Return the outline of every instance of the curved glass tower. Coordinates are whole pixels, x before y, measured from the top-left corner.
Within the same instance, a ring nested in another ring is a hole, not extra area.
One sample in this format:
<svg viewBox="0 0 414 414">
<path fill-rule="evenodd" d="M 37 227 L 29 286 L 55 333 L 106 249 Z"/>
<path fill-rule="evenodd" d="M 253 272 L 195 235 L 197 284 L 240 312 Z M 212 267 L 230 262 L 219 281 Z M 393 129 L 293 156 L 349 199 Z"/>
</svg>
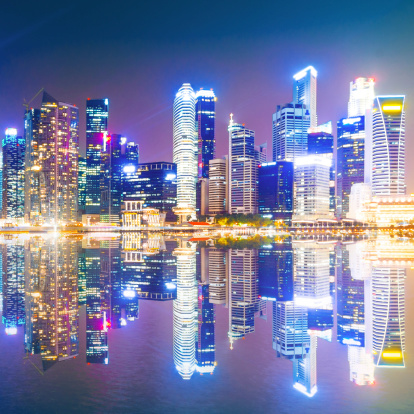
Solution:
<svg viewBox="0 0 414 414">
<path fill-rule="evenodd" d="M 190 84 L 184 83 L 177 93 L 174 101 L 173 114 L 173 162 L 177 164 L 177 206 L 175 213 L 181 217 L 181 221 L 185 221 L 186 217 L 195 215 L 196 201 L 197 163 L 197 153 L 198 143 L 195 122 L 195 114 L 196 96 Z"/>
</svg>

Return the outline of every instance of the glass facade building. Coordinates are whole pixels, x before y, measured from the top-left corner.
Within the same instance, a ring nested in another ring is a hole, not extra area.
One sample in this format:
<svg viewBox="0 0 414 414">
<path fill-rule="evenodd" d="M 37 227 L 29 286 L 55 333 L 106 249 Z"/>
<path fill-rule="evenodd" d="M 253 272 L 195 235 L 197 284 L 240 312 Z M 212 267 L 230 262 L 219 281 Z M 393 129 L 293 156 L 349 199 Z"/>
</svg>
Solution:
<svg viewBox="0 0 414 414">
<path fill-rule="evenodd" d="M 293 103 L 304 104 L 309 111 L 310 115 L 310 127 L 316 127 L 317 123 L 317 72 L 312 66 L 308 66 L 308 67 L 294 75 L 293 92 Z"/>
<path fill-rule="evenodd" d="M 351 192 L 351 188 L 353 184 L 364 182 L 365 136 L 365 116 L 358 116 L 356 117 L 346 118 L 342 119 L 337 122 L 337 158 L 336 162 L 337 166 L 336 189 L 337 204 L 336 213 L 337 217 L 344 219 L 349 211 L 349 199 Z"/>
<path fill-rule="evenodd" d="M 86 194 L 86 214 L 100 214 L 100 198 L 101 194 L 100 185 L 101 152 L 102 152 L 105 138 L 108 132 L 108 117 L 109 103 L 108 99 L 88 99 L 86 103 L 86 153 L 87 171 Z"/>
<path fill-rule="evenodd" d="M 204 90 L 202 89 L 196 93 L 196 106 L 195 110 L 196 120 L 196 125 L 198 136 L 198 178 L 209 178 L 209 161 L 215 158 L 215 106 L 216 98 L 213 90 Z"/>
<path fill-rule="evenodd" d="M 258 171 L 258 210 L 260 214 L 275 220 L 283 220 L 290 224 L 293 212 L 293 204 L 294 196 L 293 192 L 294 174 L 294 162 L 282 161 L 266 163 L 260 165 Z"/>
<path fill-rule="evenodd" d="M 9 220 L 24 219 L 24 209 L 25 159 L 25 145 L 24 138 L 17 136 L 17 130 L 14 128 L 6 128 L 5 137 L 2 141 L 3 161 L 2 199 L 2 213 L 3 219 Z"/>
<path fill-rule="evenodd" d="M 130 172 L 123 170 L 123 200 L 144 200 L 144 207 L 149 207 L 159 209 L 160 213 L 166 213 L 166 221 L 177 221 L 172 209 L 177 205 L 177 167 L 174 163 L 162 162 L 153 163 L 140 164 L 135 172 Z"/>
</svg>

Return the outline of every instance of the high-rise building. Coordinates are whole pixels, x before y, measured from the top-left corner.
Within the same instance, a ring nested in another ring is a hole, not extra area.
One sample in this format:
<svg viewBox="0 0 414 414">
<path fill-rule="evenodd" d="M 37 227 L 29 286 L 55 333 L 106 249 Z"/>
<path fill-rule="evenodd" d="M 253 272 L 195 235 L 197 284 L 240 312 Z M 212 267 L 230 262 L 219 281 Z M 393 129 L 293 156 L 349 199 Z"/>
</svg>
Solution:
<svg viewBox="0 0 414 414">
<path fill-rule="evenodd" d="M 217 99 L 214 94 L 213 90 L 205 90 L 201 89 L 196 94 L 196 107 L 195 111 L 196 121 L 196 126 L 198 134 L 198 178 L 209 178 L 209 161 L 215 158 L 215 103 Z"/>
<path fill-rule="evenodd" d="M 79 156 L 79 159 L 78 163 L 79 167 L 78 176 L 78 217 L 85 213 L 86 205 L 86 187 L 87 167 L 86 158 Z"/>
<path fill-rule="evenodd" d="M 127 165 L 138 165 L 139 161 L 139 145 L 134 142 L 128 142 L 126 145 L 126 150 L 125 154 L 126 162 Z"/>
<path fill-rule="evenodd" d="M 267 162 L 267 143 L 263 143 L 265 144 L 257 145 L 255 148 L 255 154 L 258 164 L 262 164 Z"/>
<path fill-rule="evenodd" d="M 0 181 L 1 185 L 0 196 L 0 205 L 2 209 L 2 198 L 3 194 L 2 190 L 3 176 L 3 153 L 4 152 L 0 151 Z"/>
<path fill-rule="evenodd" d="M 173 161 L 177 166 L 177 201 L 176 214 L 180 216 L 180 221 L 186 221 L 189 216 L 195 217 L 196 201 L 197 165 L 198 142 L 195 121 L 196 117 L 195 113 L 196 97 L 194 92 L 190 84 L 184 83 L 177 93 L 174 101 L 173 118 Z"/>
<path fill-rule="evenodd" d="M 331 214 L 334 215 L 336 208 L 335 190 L 336 164 L 334 158 L 334 138 L 332 134 L 332 124 L 330 121 L 315 128 L 310 128 L 308 135 L 308 155 L 319 155 L 330 160 L 331 162 L 329 182 L 329 209 Z"/>
<path fill-rule="evenodd" d="M 209 291 L 209 299 L 210 303 L 217 304 L 225 304 L 227 297 L 227 292 L 226 288 L 227 284 L 226 273 L 226 259 L 227 255 L 225 250 L 209 248 L 208 251 L 208 269 Z"/>
<path fill-rule="evenodd" d="M 336 212 L 337 217 L 344 219 L 349 211 L 349 199 L 351 192 L 351 187 L 355 184 L 364 182 L 365 134 L 365 116 L 356 116 L 342 119 L 337 122 L 337 150 L 336 163 L 337 167 L 336 188 L 337 205 Z"/>
<path fill-rule="evenodd" d="M 331 160 L 319 155 L 312 155 L 295 159 L 295 171 L 294 175 L 295 191 L 295 197 L 294 220 L 313 220 L 317 218 L 327 218 L 331 217 L 329 207 L 329 194 L 330 182 L 329 177 L 331 164 Z"/>
<path fill-rule="evenodd" d="M 373 108 L 367 112 L 366 127 L 365 166 L 365 182 L 371 184 L 373 195 L 404 195 L 406 191 L 405 180 L 405 96 L 398 95 L 388 96 L 377 96 L 374 100 Z"/>
<path fill-rule="evenodd" d="M 229 134 L 229 181 L 228 189 L 229 193 L 228 202 L 228 210 L 230 213 L 257 214 L 257 186 L 258 164 L 254 147 L 254 142 L 255 136 L 254 131 L 246 129 L 244 125 L 233 123 L 233 114 L 231 114 L 228 128 Z"/>
<path fill-rule="evenodd" d="M 225 213 L 227 209 L 228 179 L 228 156 L 223 159 L 215 159 L 209 161 L 209 194 L 208 198 L 209 206 L 208 210 L 210 214 L 221 214 Z"/>
<path fill-rule="evenodd" d="M 17 136 L 17 130 L 14 128 L 6 128 L 5 137 L 2 142 L 3 162 L 2 198 L 2 215 L 4 219 L 11 220 L 24 219 L 24 208 L 25 160 L 25 145 L 24 138 Z"/>
<path fill-rule="evenodd" d="M 270 218 L 274 220 L 283 220 L 290 224 L 293 212 L 293 204 L 294 198 L 293 194 L 294 172 L 294 162 L 282 161 L 277 162 L 272 162 L 259 165 L 258 184 L 258 208 L 259 214 Z"/>
<path fill-rule="evenodd" d="M 311 125 L 311 118 L 309 110 L 305 104 L 293 102 L 282 106 L 278 105 L 276 111 L 273 115 L 272 131 L 273 153 L 273 161 L 294 161 L 296 157 L 307 156 L 307 150 L 308 130 Z"/>
<path fill-rule="evenodd" d="M 86 152 L 87 172 L 86 195 L 86 214 L 100 214 L 100 199 L 101 195 L 100 184 L 101 153 L 103 149 L 105 138 L 108 132 L 108 115 L 109 103 L 108 99 L 88 99 L 86 103 Z"/>
<path fill-rule="evenodd" d="M 369 78 L 359 77 L 350 83 L 350 97 L 348 105 L 348 118 L 361 116 L 365 116 L 367 110 L 371 108 L 372 106 L 375 95 L 374 89 L 375 83 L 375 78 Z"/>
<path fill-rule="evenodd" d="M 161 162 L 153 162 L 155 163 L 140 164 L 136 170 L 134 166 L 126 165 L 123 169 L 123 200 L 140 200 L 144 201 L 143 207 L 149 207 L 159 209 L 160 213 L 166 213 L 166 221 L 176 221 L 176 217 L 173 210 L 177 203 L 177 167 L 175 163 Z"/>
<path fill-rule="evenodd" d="M 79 140 L 78 127 L 79 119 L 78 108 L 74 105 L 58 101 L 44 91 L 41 109 L 41 115 L 39 127 L 39 166 L 41 174 L 39 179 L 41 202 L 41 221 L 55 225 L 62 224 L 77 220 L 78 198 L 78 172 Z"/>
<path fill-rule="evenodd" d="M 196 185 L 196 210 L 197 214 L 205 215 L 208 214 L 209 198 L 209 179 L 207 178 L 199 178 Z"/>
<path fill-rule="evenodd" d="M 40 109 L 32 108 L 25 113 L 24 122 L 24 133 L 26 149 L 25 152 L 25 221 L 32 224 L 40 221 L 41 211 L 41 184 L 44 180 L 44 174 L 40 167 L 39 136 L 40 114 L 41 114 Z"/>
<path fill-rule="evenodd" d="M 309 111 L 310 115 L 310 127 L 316 127 L 317 123 L 317 72 L 312 66 L 308 66 L 308 67 L 299 72 L 294 75 L 293 92 L 293 103 L 304 104 Z"/>
<path fill-rule="evenodd" d="M 105 144 L 101 153 L 101 162 L 100 185 L 101 192 L 100 199 L 100 221 L 106 223 L 110 223 L 114 225 L 120 225 L 120 219 L 122 196 L 122 180 L 123 168 L 127 165 L 131 168 L 137 169 L 138 165 L 136 162 L 134 165 L 132 160 L 127 164 L 125 150 L 127 139 L 119 134 L 106 135 Z"/>
</svg>

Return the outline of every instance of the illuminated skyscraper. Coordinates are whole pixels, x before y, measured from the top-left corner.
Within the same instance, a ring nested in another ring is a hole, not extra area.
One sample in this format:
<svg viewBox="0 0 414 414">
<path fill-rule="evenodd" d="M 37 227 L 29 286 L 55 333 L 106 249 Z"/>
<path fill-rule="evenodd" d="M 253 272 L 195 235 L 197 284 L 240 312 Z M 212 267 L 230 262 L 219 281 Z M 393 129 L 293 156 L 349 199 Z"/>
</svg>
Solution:
<svg viewBox="0 0 414 414">
<path fill-rule="evenodd" d="M 367 131 L 366 136 L 365 159 L 365 182 L 371 184 L 373 195 L 404 195 L 406 191 L 405 180 L 405 96 L 399 95 L 393 96 L 377 96 L 374 100 L 373 109 L 367 112 L 366 127 Z"/>
<path fill-rule="evenodd" d="M 209 206 L 208 210 L 210 214 L 222 214 L 226 212 L 227 206 L 227 200 L 228 172 L 228 157 L 222 159 L 218 159 L 210 160 L 209 165 L 209 195 L 208 199 L 209 203 Z"/>
<path fill-rule="evenodd" d="M 365 145 L 365 116 L 358 116 L 354 117 L 341 119 L 337 123 L 337 170 L 336 187 L 337 203 L 336 216 L 344 219 L 349 211 L 349 199 L 351 192 L 352 185 L 364 182 Z"/>
<path fill-rule="evenodd" d="M 208 251 L 208 268 L 209 290 L 209 299 L 210 303 L 215 304 L 225 304 L 227 300 L 227 293 L 226 288 L 227 284 L 226 273 L 226 259 L 227 255 L 225 250 L 217 249 L 210 248 Z"/>
<path fill-rule="evenodd" d="M 209 161 L 215 158 L 215 106 L 216 98 L 213 90 L 204 90 L 202 89 L 196 93 L 196 126 L 198 133 L 198 178 L 209 178 Z"/>
<path fill-rule="evenodd" d="M 354 117 L 365 116 L 367 110 L 372 107 L 375 94 L 374 90 L 375 82 L 374 78 L 369 78 L 359 77 L 350 83 L 350 97 L 348 105 L 348 118 Z"/>
<path fill-rule="evenodd" d="M 108 115 L 109 103 L 108 99 L 88 99 L 86 103 L 86 153 L 87 171 L 86 194 L 86 214 L 100 214 L 100 199 L 101 195 L 100 184 L 100 171 L 101 155 L 104 145 L 104 141 L 108 132 Z"/>
<path fill-rule="evenodd" d="M 177 259 L 177 298 L 173 303 L 173 344 L 174 362 L 177 370 L 183 379 L 190 379 L 196 368 L 196 338 L 198 314 L 197 309 L 197 293 L 196 270 L 196 255 L 195 246 L 188 246 L 186 241 L 182 241 L 180 247 L 174 250 L 174 254 Z"/>
<path fill-rule="evenodd" d="M 256 158 L 254 146 L 254 131 L 246 129 L 244 125 L 233 123 L 233 114 L 231 114 L 228 128 L 229 134 L 229 183 L 228 212 L 232 213 L 257 214 L 257 190 L 258 162 Z"/>
<path fill-rule="evenodd" d="M 25 152 L 25 221 L 33 224 L 40 221 L 41 211 L 41 182 L 44 182 L 44 174 L 40 167 L 39 138 L 40 110 L 32 108 L 26 112 L 24 119 L 24 133 L 26 149 Z"/>
<path fill-rule="evenodd" d="M 295 358 L 293 361 L 294 388 L 309 397 L 312 397 L 317 391 L 317 372 L 316 359 L 317 337 L 311 334 L 310 339 L 310 343 L 307 352 L 306 356 L 303 358 Z"/>
<path fill-rule="evenodd" d="M 309 109 L 302 103 L 293 102 L 282 106 L 278 105 L 276 111 L 273 115 L 272 131 L 273 153 L 273 161 L 294 161 L 297 157 L 301 157 L 307 155 L 307 150 L 308 130 L 311 125 L 311 118 Z"/>
<path fill-rule="evenodd" d="M 25 180 L 24 176 L 25 154 L 25 143 L 23 138 L 17 135 L 17 131 L 14 127 L 6 129 L 5 137 L 2 142 L 3 160 L 2 201 L 2 215 L 4 219 L 13 220 L 24 218 L 24 188 Z"/>
<path fill-rule="evenodd" d="M 195 122 L 196 116 L 195 112 L 196 98 L 195 94 L 190 84 L 184 83 L 177 93 L 174 101 L 173 132 L 173 161 L 177 166 L 177 201 L 176 214 L 180 216 L 180 221 L 186 221 L 189 216 L 194 216 L 196 207 L 197 160 L 198 142 Z"/>
<path fill-rule="evenodd" d="M 263 216 L 269 217 L 274 220 L 284 220 L 289 223 L 291 222 L 293 211 L 294 196 L 293 192 L 294 176 L 294 166 L 293 162 L 280 161 L 261 164 L 258 171 L 258 212 Z"/>
<path fill-rule="evenodd" d="M 317 127 L 317 72 L 312 66 L 308 66 L 308 67 L 294 75 L 293 92 L 293 103 L 304 104 L 309 111 L 310 115 L 310 127 Z"/>
<path fill-rule="evenodd" d="M 33 201 L 40 193 L 40 212 L 35 210 L 34 218 L 30 215 L 30 221 L 40 221 L 56 225 L 77 220 L 78 200 L 78 165 L 79 147 L 78 124 L 78 108 L 70 104 L 59 102 L 44 91 L 41 109 L 38 137 L 38 157 L 27 157 L 32 164 L 25 167 L 39 173 L 37 180 L 36 175 L 34 180 Z M 34 133 L 31 135 L 29 126 L 28 135 L 34 137 Z"/>
</svg>

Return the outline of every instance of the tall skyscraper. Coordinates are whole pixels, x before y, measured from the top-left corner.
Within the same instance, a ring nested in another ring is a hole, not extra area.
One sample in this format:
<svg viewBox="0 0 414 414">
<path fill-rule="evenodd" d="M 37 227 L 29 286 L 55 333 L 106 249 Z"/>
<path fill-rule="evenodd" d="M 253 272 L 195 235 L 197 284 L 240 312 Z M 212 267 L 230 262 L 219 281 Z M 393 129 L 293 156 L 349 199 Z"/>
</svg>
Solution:
<svg viewBox="0 0 414 414">
<path fill-rule="evenodd" d="M 244 125 L 233 123 L 233 114 L 231 114 L 228 128 L 229 134 L 229 185 L 228 210 L 230 213 L 257 214 L 257 186 L 258 164 L 254 147 L 254 140 L 255 136 L 254 131 L 246 129 Z"/>
<path fill-rule="evenodd" d="M 294 163 L 286 161 L 264 163 L 259 166 L 258 183 L 258 208 L 259 214 L 270 218 L 274 220 L 284 220 L 290 224 L 293 212 L 293 205 L 294 197 L 293 193 L 294 173 Z"/>
<path fill-rule="evenodd" d="M 273 161 L 294 161 L 295 158 L 307 155 L 307 150 L 308 130 L 311 125 L 311 119 L 309 110 L 305 104 L 293 102 L 282 106 L 278 105 L 276 111 L 273 115 L 272 133 L 273 151 Z"/>
<path fill-rule="evenodd" d="M 25 221 L 33 224 L 40 221 L 41 211 L 41 182 L 44 182 L 44 174 L 41 168 L 39 146 L 40 142 L 39 129 L 41 113 L 40 109 L 32 108 L 25 113 L 24 122 L 24 133 L 26 149 L 25 152 Z"/>
<path fill-rule="evenodd" d="M 225 250 L 210 248 L 212 249 L 208 249 L 208 269 L 209 291 L 209 299 L 210 303 L 215 304 L 226 304 L 227 292 L 226 287 L 227 283 L 226 274 L 226 260 L 227 254 Z"/>
<path fill-rule="evenodd" d="M 367 127 L 365 153 L 365 182 L 371 184 L 372 192 L 373 195 L 404 195 L 406 191 L 405 178 L 405 96 L 400 95 L 378 96 L 374 99 L 373 109 L 367 112 L 366 127 Z"/>
<path fill-rule="evenodd" d="M 133 160 L 127 163 L 125 151 L 125 147 L 128 139 L 118 134 L 113 134 L 105 136 L 105 144 L 102 150 L 101 155 L 100 192 L 101 190 L 100 201 L 100 222 L 109 223 L 120 226 L 120 219 L 122 195 L 122 176 L 124 166 L 128 165 L 129 168 L 134 167 L 136 170 L 138 166 L 138 158 L 134 165 Z"/>
<path fill-rule="evenodd" d="M 56 225 L 77 220 L 78 198 L 78 168 L 79 146 L 78 122 L 79 116 L 77 106 L 66 103 L 59 102 L 44 91 L 41 109 L 41 115 L 39 127 L 39 165 L 41 176 L 39 181 L 41 200 L 41 217 L 43 222 Z"/>
<path fill-rule="evenodd" d="M 364 182 L 365 134 L 365 116 L 358 116 L 354 117 L 341 119 L 337 123 L 337 166 L 336 189 L 337 204 L 336 213 L 337 217 L 344 219 L 349 211 L 349 199 L 351 192 L 351 187 L 355 184 Z"/>
<path fill-rule="evenodd" d="M 225 213 L 227 209 L 228 177 L 228 157 L 222 159 L 214 159 L 209 161 L 209 207 L 208 209 L 210 214 L 221 214 Z"/>
<path fill-rule="evenodd" d="M 174 101 L 173 118 L 173 161 L 177 166 L 177 206 L 175 210 L 176 214 L 180 216 L 180 221 L 186 221 L 189 216 L 195 217 L 196 201 L 197 163 L 198 143 L 195 122 L 196 117 L 195 113 L 196 97 L 194 92 L 190 84 L 184 83 L 177 93 Z"/>
<path fill-rule="evenodd" d="M 374 89 L 375 83 L 375 79 L 371 78 L 359 77 L 350 83 L 350 97 L 348 105 L 348 118 L 361 116 L 365 116 L 367 110 L 371 108 L 372 106 L 375 95 Z"/>
<path fill-rule="evenodd" d="M 196 93 L 196 126 L 198 134 L 198 178 L 209 178 L 209 161 L 215 158 L 215 103 L 217 99 L 214 94 L 213 90 L 204 90 L 202 89 Z"/>
<path fill-rule="evenodd" d="M 317 72 L 312 66 L 308 66 L 308 67 L 299 72 L 294 75 L 293 92 L 293 103 L 304 104 L 309 111 L 310 115 L 310 127 L 317 127 Z"/>
<path fill-rule="evenodd" d="M 108 99 L 88 99 L 86 103 L 86 153 L 87 171 L 86 194 L 86 214 L 100 214 L 100 199 L 101 195 L 100 184 L 101 153 L 104 146 L 104 141 L 108 131 L 108 117 L 109 103 Z"/>
<path fill-rule="evenodd" d="M 14 128 L 6 128 L 5 137 L 2 142 L 3 162 L 2 198 L 2 213 L 3 219 L 9 220 L 24 219 L 24 188 L 25 180 L 24 176 L 25 172 L 25 144 L 24 140 L 21 136 L 17 136 L 17 130 Z"/>
</svg>

